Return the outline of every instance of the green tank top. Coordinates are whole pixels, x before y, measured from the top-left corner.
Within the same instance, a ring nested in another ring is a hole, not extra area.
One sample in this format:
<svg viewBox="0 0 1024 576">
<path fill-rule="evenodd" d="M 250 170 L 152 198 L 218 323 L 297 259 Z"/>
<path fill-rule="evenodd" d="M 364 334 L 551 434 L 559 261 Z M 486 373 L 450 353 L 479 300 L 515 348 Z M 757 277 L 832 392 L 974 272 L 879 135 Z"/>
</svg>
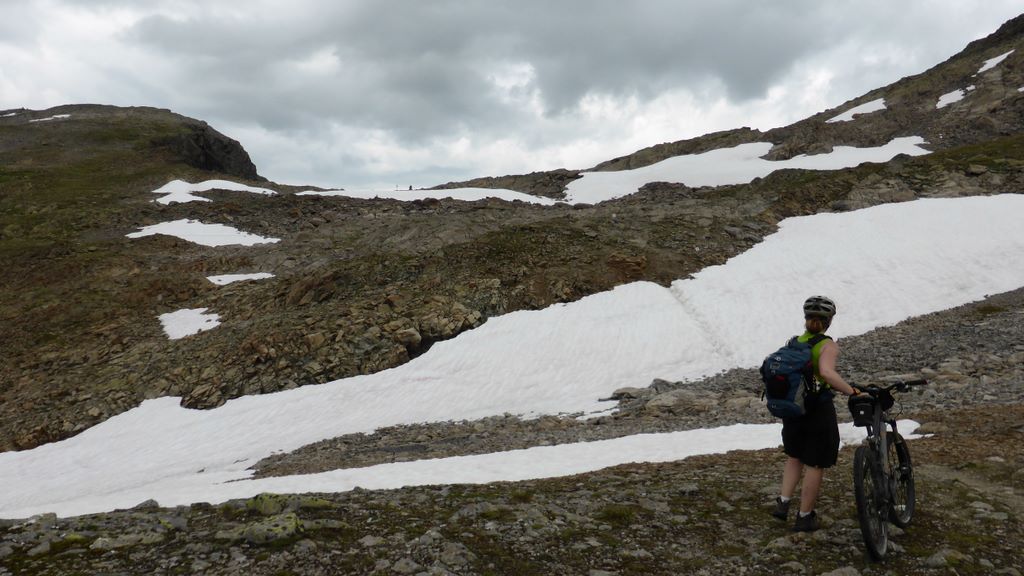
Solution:
<svg viewBox="0 0 1024 576">
<path fill-rule="evenodd" d="M 834 395 L 829 384 L 820 376 L 819 361 L 822 349 L 826 342 L 831 339 L 827 337 L 816 344 L 812 349 L 812 362 L 814 370 L 815 379 L 818 384 L 821 395 L 831 399 Z M 808 342 L 815 335 L 806 330 L 803 334 L 798 337 L 798 342 Z"/>
</svg>

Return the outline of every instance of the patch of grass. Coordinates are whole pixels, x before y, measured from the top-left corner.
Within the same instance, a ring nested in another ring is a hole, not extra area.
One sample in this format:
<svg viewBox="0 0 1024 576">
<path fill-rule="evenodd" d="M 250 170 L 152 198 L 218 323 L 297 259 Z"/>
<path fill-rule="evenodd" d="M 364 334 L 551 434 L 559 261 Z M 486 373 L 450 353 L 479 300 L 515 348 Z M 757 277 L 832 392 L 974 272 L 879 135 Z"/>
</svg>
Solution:
<svg viewBox="0 0 1024 576">
<path fill-rule="evenodd" d="M 977 144 L 962 146 L 948 150 L 937 152 L 929 156 L 921 157 L 929 161 L 938 163 L 947 168 L 961 171 L 965 170 L 972 164 L 984 166 L 992 172 L 1003 173 L 1024 169 L 1024 135 L 1018 134 L 991 140 Z"/>
<path fill-rule="evenodd" d="M 1000 306 L 991 304 L 982 304 L 977 307 L 976 310 L 981 316 L 987 316 L 1004 313 L 1008 310 L 1004 307 Z"/>
<path fill-rule="evenodd" d="M 473 530 L 474 531 L 463 531 L 459 536 L 459 540 L 472 551 L 478 559 L 470 572 L 494 576 L 512 574 L 527 576 L 547 576 L 550 572 L 543 566 L 529 560 L 504 544 L 489 536 Z"/>
<path fill-rule="evenodd" d="M 523 504 L 528 503 L 532 501 L 534 497 L 534 493 L 532 491 L 524 490 L 514 490 L 510 496 L 510 500 L 514 502 Z"/>
<path fill-rule="evenodd" d="M 626 504 L 609 504 L 597 512 L 594 517 L 599 520 L 611 525 L 619 527 L 624 527 L 633 524 L 640 512 L 640 508 L 638 506 Z"/>
</svg>

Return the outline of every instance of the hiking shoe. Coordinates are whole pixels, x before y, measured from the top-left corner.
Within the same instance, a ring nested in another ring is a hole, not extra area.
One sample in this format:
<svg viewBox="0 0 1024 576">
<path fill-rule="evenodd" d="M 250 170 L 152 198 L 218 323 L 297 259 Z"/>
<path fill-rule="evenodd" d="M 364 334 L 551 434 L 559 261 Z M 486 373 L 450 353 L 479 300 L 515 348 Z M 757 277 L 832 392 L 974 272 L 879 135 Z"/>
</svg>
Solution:
<svg viewBox="0 0 1024 576">
<path fill-rule="evenodd" d="M 775 503 L 775 509 L 771 513 L 771 515 L 783 521 L 787 521 L 791 499 L 783 502 L 781 498 L 777 496 Z"/>
<path fill-rule="evenodd" d="M 812 532 L 819 529 L 820 525 L 815 511 L 811 511 L 811 513 L 805 516 L 801 516 L 798 514 L 792 531 L 799 532 Z"/>
</svg>

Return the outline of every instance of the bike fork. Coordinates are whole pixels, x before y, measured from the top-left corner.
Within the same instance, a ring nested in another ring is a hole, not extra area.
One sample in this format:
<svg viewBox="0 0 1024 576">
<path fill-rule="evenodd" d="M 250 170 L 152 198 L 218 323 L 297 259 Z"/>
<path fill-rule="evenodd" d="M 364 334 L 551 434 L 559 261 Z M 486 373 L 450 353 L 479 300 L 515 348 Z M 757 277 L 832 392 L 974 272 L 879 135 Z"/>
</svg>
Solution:
<svg viewBox="0 0 1024 576">
<path fill-rule="evenodd" d="M 889 484 L 894 480 L 886 471 L 887 461 L 887 439 L 883 427 L 878 436 L 870 438 L 871 456 L 870 472 L 873 476 L 873 488 L 875 492 L 875 501 L 879 507 L 876 511 L 882 522 L 886 521 L 891 491 L 894 487 Z"/>
</svg>

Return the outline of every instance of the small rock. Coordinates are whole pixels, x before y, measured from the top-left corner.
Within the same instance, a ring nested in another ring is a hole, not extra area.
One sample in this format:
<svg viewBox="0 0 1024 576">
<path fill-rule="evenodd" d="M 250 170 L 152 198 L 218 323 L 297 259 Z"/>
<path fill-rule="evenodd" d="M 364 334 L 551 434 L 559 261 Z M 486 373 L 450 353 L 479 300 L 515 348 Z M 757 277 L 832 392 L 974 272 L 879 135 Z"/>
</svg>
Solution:
<svg viewBox="0 0 1024 576">
<path fill-rule="evenodd" d="M 851 566 L 845 566 L 829 572 L 821 574 L 821 576 L 861 576 L 861 573 L 855 567 Z"/>
<path fill-rule="evenodd" d="M 153 499 L 148 499 L 132 508 L 132 510 L 139 511 L 154 510 L 159 508 L 159 505 L 157 501 Z"/>
<path fill-rule="evenodd" d="M 142 536 L 137 534 L 128 534 L 115 537 L 98 537 L 88 548 L 95 550 L 108 551 L 132 546 L 142 542 Z"/>
<path fill-rule="evenodd" d="M 969 506 L 980 512 L 990 512 L 994 511 L 994 507 L 990 504 L 986 502 L 982 501 L 974 501 L 969 504 Z"/>
<path fill-rule="evenodd" d="M 419 346 L 422 341 L 422 335 L 414 328 L 405 328 L 394 333 L 393 338 L 396 342 L 408 348 L 415 348 Z"/>
<path fill-rule="evenodd" d="M 288 497 L 283 495 L 271 493 L 262 493 L 245 501 L 245 508 L 256 511 L 262 515 L 267 516 L 271 516 L 282 513 L 286 508 L 288 503 Z"/>
<path fill-rule="evenodd" d="M 50 553 L 51 548 L 51 544 L 49 540 L 45 540 L 29 550 L 26 554 L 30 557 L 34 557 Z"/>
<path fill-rule="evenodd" d="M 446 565 L 456 567 L 463 566 L 476 558 L 463 544 L 450 542 L 445 544 L 444 548 L 439 556 L 440 561 Z"/>
<path fill-rule="evenodd" d="M 317 550 L 318 546 L 313 540 L 307 539 L 303 539 L 295 544 L 294 549 L 295 554 L 302 556 L 312 554 Z"/>
<path fill-rule="evenodd" d="M 767 544 L 766 548 L 771 549 L 786 549 L 794 547 L 794 542 L 790 538 L 786 536 L 776 538 Z"/>
<path fill-rule="evenodd" d="M 158 516 L 158 520 L 165 529 L 175 531 L 183 531 L 187 529 L 188 525 L 188 520 L 183 516 L 169 515 Z"/>
<path fill-rule="evenodd" d="M 634 399 L 640 398 L 645 394 L 645 389 L 633 387 L 623 387 L 625 388 L 620 388 L 614 391 L 610 397 L 611 400 Z"/>
<path fill-rule="evenodd" d="M 385 542 L 384 538 L 372 535 L 367 535 L 357 541 L 363 546 L 366 547 L 372 547 L 377 546 Z"/>
<path fill-rule="evenodd" d="M 400 574 L 412 574 L 420 570 L 421 566 L 410 558 L 404 558 L 392 564 L 391 570 Z"/>
<path fill-rule="evenodd" d="M 927 435 L 941 434 L 948 431 L 948 426 L 942 423 L 932 422 L 923 422 L 915 431 L 916 434 Z"/>
<path fill-rule="evenodd" d="M 930 568 L 942 568 L 951 565 L 957 564 L 965 560 L 966 556 L 961 552 L 947 548 L 943 548 L 925 560 L 925 565 Z"/>
<path fill-rule="evenodd" d="M 681 484 L 676 488 L 678 494 L 684 496 L 691 496 L 695 495 L 700 492 L 699 486 L 695 483 L 687 483 Z"/>
<path fill-rule="evenodd" d="M 803 574 L 807 573 L 807 568 L 802 563 L 795 561 L 790 561 L 780 566 L 781 573 L 788 574 Z"/>
<path fill-rule="evenodd" d="M 268 518 L 266 521 L 248 525 L 241 531 L 241 536 L 251 544 L 262 545 L 294 537 L 302 532 L 301 522 L 293 512 Z"/>
<path fill-rule="evenodd" d="M 416 540 L 418 543 L 424 546 L 432 546 L 435 542 L 439 542 L 444 539 L 442 535 L 436 530 L 429 530 Z"/>
<path fill-rule="evenodd" d="M 44 528 L 50 528 L 56 525 L 58 519 L 56 513 L 43 513 L 45 514 L 38 515 L 31 518 L 25 523 L 28 525 L 33 525 Z"/>
<path fill-rule="evenodd" d="M 648 559 L 653 558 L 652 554 L 646 550 L 642 549 L 636 549 L 634 550 L 628 550 L 621 552 L 621 555 L 626 557 L 642 559 Z"/>
<path fill-rule="evenodd" d="M 321 332 L 316 332 L 305 336 L 305 340 L 310 350 L 316 350 L 322 347 L 327 340 L 327 337 Z"/>
</svg>

